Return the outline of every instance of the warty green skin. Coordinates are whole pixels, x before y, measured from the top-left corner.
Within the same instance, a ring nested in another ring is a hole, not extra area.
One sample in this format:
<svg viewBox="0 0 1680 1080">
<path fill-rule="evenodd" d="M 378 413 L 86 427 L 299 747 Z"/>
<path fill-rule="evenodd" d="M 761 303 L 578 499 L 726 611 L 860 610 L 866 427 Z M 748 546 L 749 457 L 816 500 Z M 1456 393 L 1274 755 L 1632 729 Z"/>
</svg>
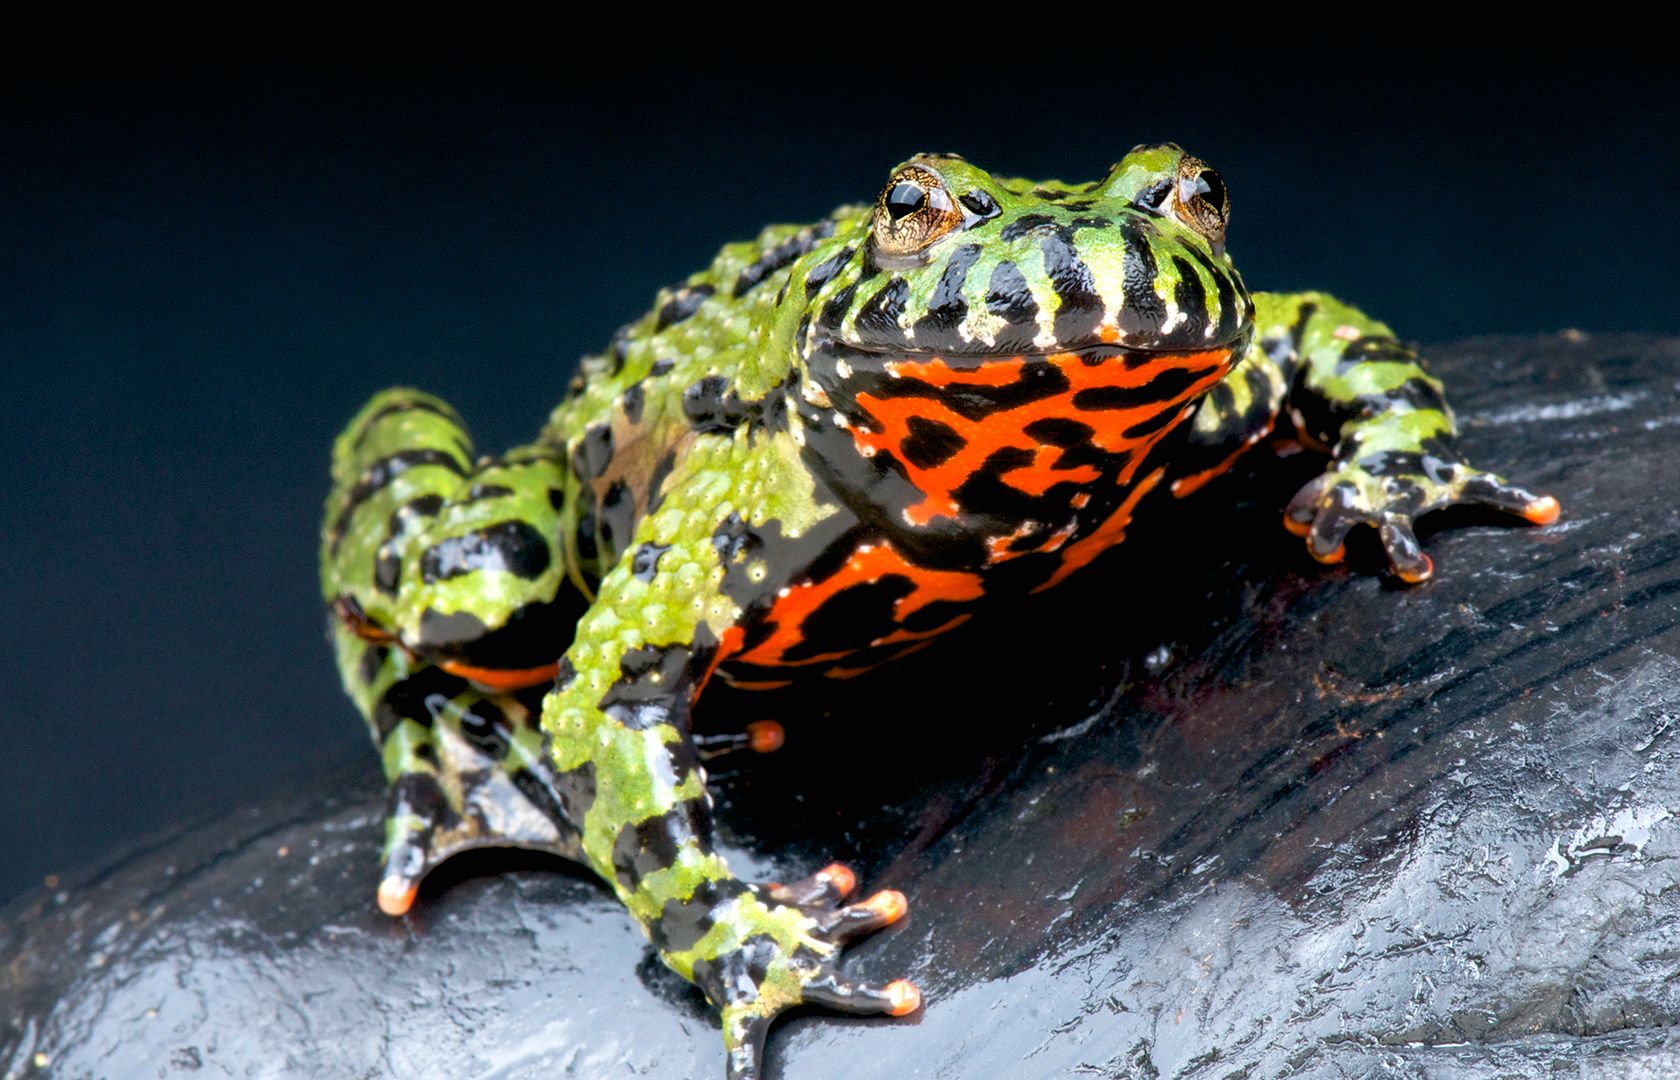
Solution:
<svg viewBox="0 0 1680 1080">
<path fill-rule="evenodd" d="M 731 1077 L 756 1076 L 769 1021 L 802 1001 L 858 1013 L 907 1011 L 918 1001 L 912 987 L 856 985 L 836 971 L 839 947 L 903 914 L 897 893 L 845 905 L 849 874 L 830 869 L 789 887 L 742 883 L 712 848 L 704 769 L 687 721 L 692 703 L 714 671 L 745 684 L 846 674 L 922 644 L 994 595 L 1049 587 L 1120 539 L 1141 498 L 1188 494 L 1287 417 L 1302 440 L 1331 450 L 1331 466 L 1285 513 L 1317 558 L 1333 561 L 1354 524 L 1376 525 L 1397 575 L 1420 581 L 1431 569 L 1410 530 L 1415 516 L 1455 502 L 1484 502 L 1543 521 L 1556 505 L 1461 463 L 1440 386 L 1382 324 L 1322 294 L 1248 294 L 1223 248 L 1223 206 L 1214 230 L 1177 194 L 1201 166 L 1171 145 L 1137 148 L 1094 185 L 1001 180 L 955 157 L 919 157 L 893 173 L 932 185 L 916 215 L 949 204 L 926 244 L 887 243 L 880 207 L 846 206 L 816 225 L 775 227 L 729 247 L 590 358 L 534 444 L 477 460 L 459 418 L 441 401 L 412 389 L 385 391 L 367 404 L 336 443 L 320 566 L 345 686 L 379 741 L 392 793 L 380 903 L 399 913 L 428 869 L 468 846 L 525 845 L 584 861 L 608 883 L 672 969 L 701 987 L 720 1012 Z M 840 583 L 864 590 L 894 585 L 893 623 L 847 632 L 795 616 Z M 888 406 L 902 410 L 911 435 L 892 442 Z"/>
</svg>

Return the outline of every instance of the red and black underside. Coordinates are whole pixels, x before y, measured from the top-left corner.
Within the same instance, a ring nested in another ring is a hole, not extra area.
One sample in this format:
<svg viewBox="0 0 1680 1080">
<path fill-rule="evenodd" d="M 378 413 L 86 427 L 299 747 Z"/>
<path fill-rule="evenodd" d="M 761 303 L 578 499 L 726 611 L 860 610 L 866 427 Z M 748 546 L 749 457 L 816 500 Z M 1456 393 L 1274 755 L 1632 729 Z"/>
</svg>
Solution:
<svg viewBox="0 0 1680 1080">
<path fill-rule="evenodd" d="M 742 545 L 767 562 L 776 591 L 765 596 L 726 558 L 725 585 L 752 615 L 723 649 L 721 673 L 736 685 L 780 685 L 810 671 L 843 678 L 927 645 L 935 636 L 968 620 L 972 604 L 987 595 L 1024 593 L 1053 586 L 1121 540 L 1139 500 L 1185 469 L 1167 466 L 1185 447 L 1175 431 L 1240 356 L 1240 345 L 1196 351 L 1148 352 L 1106 346 L 1070 352 L 1004 357 L 829 355 L 813 371 L 845 372 L 820 379 L 845 426 L 835 424 L 832 411 L 805 407 L 806 461 L 842 511 L 805 536 L 789 540 L 773 523 L 757 531 L 736 521 L 718 532 L 720 551 Z"/>
</svg>

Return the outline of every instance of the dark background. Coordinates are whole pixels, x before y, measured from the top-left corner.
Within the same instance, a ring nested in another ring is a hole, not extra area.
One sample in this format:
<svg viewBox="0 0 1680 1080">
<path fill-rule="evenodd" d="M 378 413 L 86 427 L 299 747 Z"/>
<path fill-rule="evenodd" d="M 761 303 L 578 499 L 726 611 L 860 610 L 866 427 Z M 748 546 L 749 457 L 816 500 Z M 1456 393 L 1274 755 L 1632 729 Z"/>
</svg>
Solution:
<svg viewBox="0 0 1680 1080">
<path fill-rule="evenodd" d="M 856 68 L 839 55 L 801 56 L 799 41 L 702 67 L 614 50 L 618 73 L 583 76 L 567 57 L 34 59 L 0 74 L 0 694 L 0 902 L 52 873 L 71 873 L 184 817 L 262 801 L 320 771 L 362 762 L 364 783 L 379 782 L 362 723 L 337 687 L 316 592 L 316 533 L 331 438 L 369 393 L 395 382 L 418 384 L 453 401 L 488 451 L 530 438 L 562 391 L 573 363 L 717 249 L 771 221 L 814 219 L 839 202 L 871 199 L 892 165 L 917 150 L 954 150 L 1002 174 L 1091 179 L 1138 141 L 1175 140 L 1216 165 L 1233 191 L 1232 251 L 1252 288 L 1329 288 L 1420 340 L 1561 330 L 1680 332 L 1677 91 L 1665 57 L 1602 40 L 1493 53 L 1297 40 L 1222 51 L 1109 43 L 1092 31 L 1082 59 L 1002 39 L 945 63 L 904 55 L 896 68 Z"/>
</svg>

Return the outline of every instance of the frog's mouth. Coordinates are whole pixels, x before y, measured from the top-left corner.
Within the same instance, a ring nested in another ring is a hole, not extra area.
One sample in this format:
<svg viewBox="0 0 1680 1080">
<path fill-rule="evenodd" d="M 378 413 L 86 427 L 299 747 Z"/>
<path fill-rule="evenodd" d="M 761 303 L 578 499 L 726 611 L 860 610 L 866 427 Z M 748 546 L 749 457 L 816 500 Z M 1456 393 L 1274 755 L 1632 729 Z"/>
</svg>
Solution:
<svg viewBox="0 0 1680 1080">
<path fill-rule="evenodd" d="M 921 363 L 938 360 L 963 368 L 1074 356 L 1089 366 L 1118 362 L 1136 369 L 1166 357 L 1221 351 L 1241 356 L 1252 334 L 1252 325 L 1245 316 L 1249 305 L 1245 294 L 1239 309 L 1214 321 L 1177 315 L 1159 321 L 1120 326 L 1107 322 L 1049 344 L 1039 343 L 1037 330 L 1003 327 L 991 341 L 962 339 L 959 335 L 922 332 L 892 337 L 882 332 L 863 335 L 813 332 L 806 338 L 806 362 L 818 369 L 834 369 L 844 377 L 845 368 L 877 368 L 895 362 Z"/>
</svg>

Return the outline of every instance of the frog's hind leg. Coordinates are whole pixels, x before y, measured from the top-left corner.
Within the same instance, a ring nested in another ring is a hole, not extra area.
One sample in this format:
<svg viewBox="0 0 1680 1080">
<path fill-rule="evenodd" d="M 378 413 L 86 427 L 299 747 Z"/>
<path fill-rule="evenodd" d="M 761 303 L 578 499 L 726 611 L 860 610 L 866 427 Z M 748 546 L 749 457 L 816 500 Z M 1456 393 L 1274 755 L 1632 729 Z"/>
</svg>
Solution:
<svg viewBox="0 0 1680 1080">
<path fill-rule="evenodd" d="M 406 911 L 424 874 L 459 850 L 485 846 L 516 846 L 578 857 L 577 830 L 568 806 L 586 795 L 557 783 L 536 721 L 542 692 L 553 679 L 583 601 L 572 584 L 560 538 L 566 506 L 564 472 L 552 456 L 535 447 L 475 463 L 465 430 L 451 408 L 435 398 L 412 390 L 393 390 L 371 400 L 338 440 L 322 541 L 322 592 L 331 609 L 342 680 L 380 747 L 391 792 L 379 905 L 391 915 Z"/>
</svg>

